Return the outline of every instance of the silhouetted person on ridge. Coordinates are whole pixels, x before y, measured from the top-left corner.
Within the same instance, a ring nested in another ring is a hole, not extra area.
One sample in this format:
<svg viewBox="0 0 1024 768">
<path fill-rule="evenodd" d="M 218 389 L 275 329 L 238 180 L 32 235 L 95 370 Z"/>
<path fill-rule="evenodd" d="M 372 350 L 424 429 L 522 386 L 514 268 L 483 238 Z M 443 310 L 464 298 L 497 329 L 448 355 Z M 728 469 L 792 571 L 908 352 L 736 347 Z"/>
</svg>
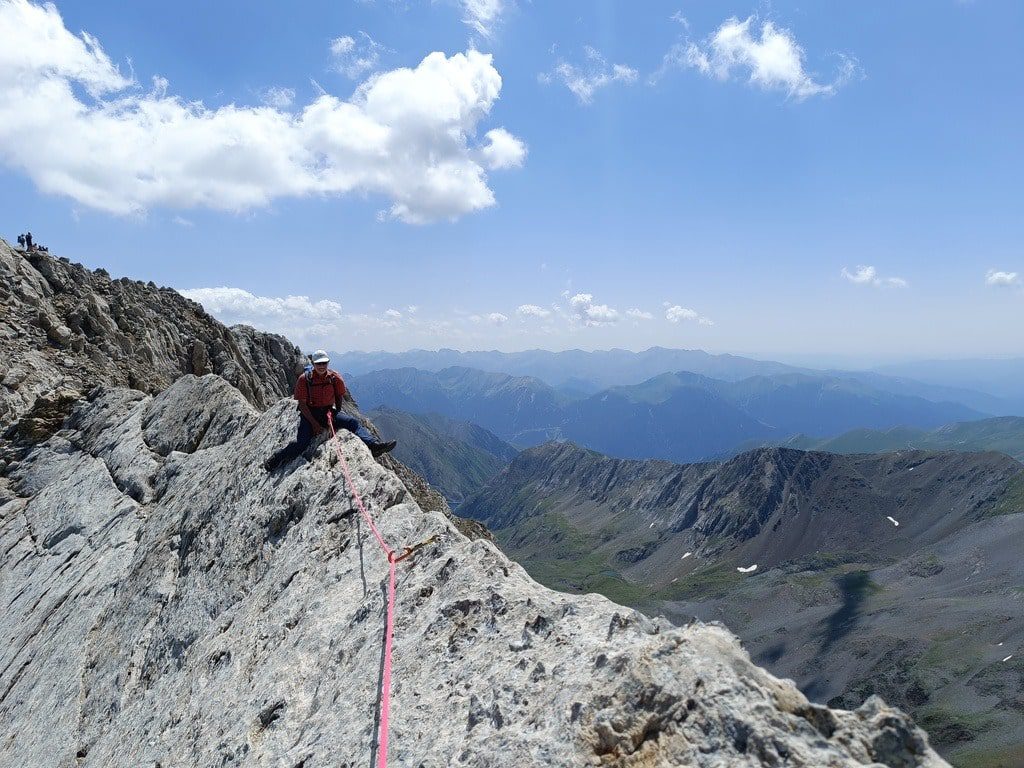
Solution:
<svg viewBox="0 0 1024 768">
<path fill-rule="evenodd" d="M 25 237 L 23 234 L 19 234 L 17 240 L 18 245 L 20 249 L 24 250 L 26 245 Z"/>
<path fill-rule="evenodd" d="M 301 415 L 296 439 L 264 462 L 264 468 L 271 471 L 300 455 L 315 437 L 328 428 L 327 416 L 330 412 L 336 429 L 345 429 L 357 435 L 369 448 L 374 457 L 392 450 L 396 444 L 394 440 L 382 442 L 373 435 L 355 418 L 340 411 L 347 388 L 340 374 L 328 368 L 329 356 L 322 350 L 317 350 L 312 357 L 312 370 L 303 373 L 296 383 L 293 395 Z"/>
<path fill-rule="evenodd" d="M 30 231 L 25 234 L 24 239 L 25 237 L 26 250 L 31 251 L 33 250 L 33 239 Z"/>
</svg>

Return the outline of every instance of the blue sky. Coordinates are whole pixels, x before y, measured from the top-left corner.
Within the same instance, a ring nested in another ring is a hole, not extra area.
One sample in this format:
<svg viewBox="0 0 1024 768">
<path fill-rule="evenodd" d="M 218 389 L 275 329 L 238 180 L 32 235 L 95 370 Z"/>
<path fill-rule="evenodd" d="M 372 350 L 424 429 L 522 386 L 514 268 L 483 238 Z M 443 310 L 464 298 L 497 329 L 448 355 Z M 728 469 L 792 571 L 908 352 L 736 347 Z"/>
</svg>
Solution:
<svg viewBox="0 0 1024 768">
<path fill-rule="evenodd" d="M 29 227 L 40 242 L 75 261 L 187 291 L 220 318 L 286 333 L 301 345 L 336 349 L 688 347 L 802 361 L 869 363 L 911 358 L 1023 355 L 1024 195 L 1024 105 L 1024 6 L 1015 2 L 792 3 L 624 2 L 531 3 L 524 0 L 423 0 L 284 4 L 247 2 L 144 4 L 65 1 L 50 7 L 0 0 L 0 191 L 6 240 Z"/>
</svg>

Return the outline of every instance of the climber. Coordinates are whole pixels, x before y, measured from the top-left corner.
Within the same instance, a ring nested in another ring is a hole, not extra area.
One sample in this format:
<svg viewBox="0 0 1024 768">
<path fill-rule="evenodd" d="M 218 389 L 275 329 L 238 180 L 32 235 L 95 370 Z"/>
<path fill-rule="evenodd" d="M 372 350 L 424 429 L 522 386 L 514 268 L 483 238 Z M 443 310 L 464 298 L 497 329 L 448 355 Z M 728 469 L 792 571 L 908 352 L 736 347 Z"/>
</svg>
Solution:
<svg viewBox="0 0 1024 768">
<path fill-rule="evenodd" d="M 20 249 L 25 250 L 25 237 L 23 234 L 19 234 L 17 240 L 18 245 Z"/>
<path fill-rule="evenodd" d="M 30 231 L 25 234 L 25 238 L 26 250 L 30 252 L 33 250 L 33 238 Z"/>
<path fill-rule="evenodd" d="M 290 461 L 303 452 L 315 436 L 319 436 L 328 427 L 327 414 L 331 414 L 335 427 L 345 429 L 357 435 L 369 448 L 374 457 L 395 449 L 396 441 L 380 441 L 355 418 L 341 411 L 346 389 L 344 382 L 339 373 L 329 369 L 329 356 L 322 350 L 317 350 L 312 357 L 312 369 L 303 373 L 296 383 L 293 395 L 301 415 L 296 439 L 276 453 L 265 462 L 264 466 L 269 472 Z"/>
</svg>

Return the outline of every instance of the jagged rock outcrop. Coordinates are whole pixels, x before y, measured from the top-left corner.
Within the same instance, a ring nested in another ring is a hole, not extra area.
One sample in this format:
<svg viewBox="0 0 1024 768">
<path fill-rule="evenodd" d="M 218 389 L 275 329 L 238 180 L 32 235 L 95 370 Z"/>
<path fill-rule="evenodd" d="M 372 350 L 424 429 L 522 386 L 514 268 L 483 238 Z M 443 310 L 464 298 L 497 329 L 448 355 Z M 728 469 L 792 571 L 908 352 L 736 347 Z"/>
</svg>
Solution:
<svg viewBox="0 0 1024 768">
<path fill-rule="evenodd" d="M 286 400 L 260 414 L 218 376 L 182 377 L 157 397 L 118 388 L 97 389 L 57 432 L 0 477 L 0 763 L 25 766 L 361 766 L 371 764 L 382 635 L 385 561 L 354 507 L 330 447 L 323 444 L 272 475 L 259 468 L 261 460 L 293 436 L 294 411 Z M 372 460 L 361 441 L 343 432 L 342 447 L 356 483 L 388 540 L 398 547 L 438 537 L 400 566 L 391 757 L 394 766 L 830 766 L 945 766 L 906 716 L 873 698 L 849 713 L 811 704 L 787 681 L 779 681 L 752 664 L 734 637 L 718 624 L 675 628 L 597 597 L 557 594 L 536 584 L 487 541 L 468 541 L 438 512 L 421 509 L 395 474 Z"/>
<path fill-rule="evenodd" d="M 300 351 L 285 338 L 243 326 L 228 328 L 211 317 L 198 305 L 171 289 L 123 278 L 113 279 L 102 268 L 94 271 L 46 253 L 17 251 L 0 239 L 0 433 L 25 416 L 19 436 L 36 441 L 50 434 L 68 413 L 68 406 L 98 384 L 119 385 L 156 395 L 182 374 L 217 373 L 236 387 L 249 402 L 262 410 L 290 392 L 301 361 Z"/>
</svg>

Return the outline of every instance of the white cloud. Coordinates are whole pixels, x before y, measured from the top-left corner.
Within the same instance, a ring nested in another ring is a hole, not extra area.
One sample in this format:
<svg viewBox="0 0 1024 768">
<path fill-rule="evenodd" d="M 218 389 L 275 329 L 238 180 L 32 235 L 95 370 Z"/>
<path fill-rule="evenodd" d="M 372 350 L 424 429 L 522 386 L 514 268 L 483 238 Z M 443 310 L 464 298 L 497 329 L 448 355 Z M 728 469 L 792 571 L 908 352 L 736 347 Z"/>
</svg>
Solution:
<svg viewBox="0 0 1024 768">
<path fill-rule="evenodd" d="M 427 326 L 395 309 L 388 309 L 381 314 L 346 313 L 338 302 L 327 299 L 315 301 L 306 296 L 269 297 L 259 296 L 239 288 L 220 287 L 179 290 L 182 295 L 201 304 L 207 312 L 228 325 L 245 324 L 270 332 L 282 334 L 304 348 L 330 347 L 340 339 L 374 333 L 392 336 L 396 334 L 412 334 L 425 327 L 428 334 L 449 323 L 443 320 L 432 321 Z"/>
<path fill-rule="evenodd" d="M 287 109 L 293 104 L 296 92 L 292 89 L 280 87 L 272 87 L 265 90 L 261 96 L 263 103 L 276 109 Z"/>
<path fill-rule="evenodd" d="M 502 128 L 497 128 L 489 131 L 485 134 L 486 143 L 480 150 L 484 165 L 491 170 L 495 170 L 521 167 L 527 154 L 527 149 L 525 143 Z"/>
<path fill-rule="evenodd" d="M 495 204 L 480 157 L 483 152 L 490 167 L 506 167 L 515 157 L 505 136 L 476 145 L 477 128 L 499 97 L 502 81 L 489 56 L 474 50 L 450 56 L 432 52 L 416 67 L 378 73 L 360 85 L 348 102 L 324 93 L 296 113 L 269 106 L 210 108 L 168 93 L 167 81 L 156 77 L 152 90 L 143 93 L 132 79 L 122 75 L 92 36 L 70 34 L 54 5 L 38 6 L 23 0 L 0 2 L 0 163 L 23 172 L 45 193 L 64 195 L 81 204 L 117 214 L 141 214 L 155 205 L 181 209 L 201 207 L 238 212 L 268 205 L 276 198 L 352 194 L 380 195 L 391 201 L 387 216 L 414 223 L 454 218 Z"/>
<path fill-rule="evenodd" d="M 695 68 L 704 74 L 726 81 L 740 74 L 745 75 L 749 83 L 765 90 L 785 90 L 790 97 L 799 100 L 818 95 L 830 96 L 861 70 L 856 60 L 844 54 L 839 54 L 841 62 L 834 79 L 828 83 L 820 83 L 805 69 L 805 53 L 790 30 L 778 27 L 771 21 L 764 21 L 760 27 L 760 39 L 750 32 L 756 21 L 753 15 L 742 22 L 735 16 L 727 20 L 708 38 L 700 43 L 687 41 L 675 44 L 664 57 L 663 66 L 654 79 L 671 67 L 686 67 Z"/>
<path fill-rule="evenodd" d="M 499 312 L 490 313 L 487 317 L 488 322 L 494 325 L 502 325 L 508 322 L 509 319 L 506 315 Z"/>
<path fill-rule="evenodd" d="M 179 290 L 182 295 L 202 305 L 205 310 L 228 325 L 245 324 L 276 333 L 285 334 L 290 340 L 302 344 L 311 343 L 341 333 L 346 325 L 346 317 L 339 303 L 327 299 L 315 301 L 306 296 L 267 297 L 256 295 L 239 288 L 218 287 Z"/>
<path fill-rule="evenodd" d="M 1003 271 L 989 270 L 986 275 L 986 284 L 990 286 L 999 287 L 1010 287 L 1020 285 L 1020 281 L 1016 272 L 1007 272 Z"/>
<path fill-rule="evenodd" d="M 665 319 L 674 324 L 677 324 L 684 321 L 696 321 L 699 325 L 706 326 L 711 326 L 715 323 L 710 319 L 701 315 L 693 309 L 671 304 L 670 302 L 664 302 L 665 309 Z"/>
<path fill-rule="evenodd" d="M 484 37 L 488 38 L 492 36 L 506 7 L 504 0 L 458 0 L 463 12 L 463 22 L 468 25 Z"/>
<path fill-rule="evenodd" d="M 597 326 L 615 324 L 619 318 L 618 311 L 605 305 L 594 304 L 592 294 L 578 293 L 569 298 L 569 302 L 573 320 L 586 326 Z"/>
<path fill-rule="evenodd" d="M 685 320 L 699 320 L 699 314 L 694 310 L 677 305 L 673 305 L 666 309 L 665 317 L 669 322 L 676 323 Z"/>
<path fill-rule="evenodd" d="M 846 267 L 842 267 L 841 274 L 848 281 L 857 285 L 879 287 L 887 287 L 900 288 L 907 287 L 907 281 L 899 277 L 889 277 L 883 278 L 879 277 L 877 271 L 874 266 L 858 265 L 855 272 L 850 272 Z"/>
<path fill-rule="evenodd" d="M 593 47 L 585 46 L 586 63 L 579 66 L 571 64 L 563 60 L 558 62 L 551 73 L 544 73 L 539 76 L 541 83 L 549 83 L 556 78 L 560 79 L 573 94 L 584 104 L 591 103 L 594 93 L 599 89 L 617 82 L 630 84 L 636 81 L 638 74 L 636 69 L 620 64 L 609 65 L 601 54 Z"/>
<path fill-rule="evenodd" d="M 376 70 L 379 64 L 381 54 L 387 49 L 364 32 L 360 31 L 357 39 L 350 36 L 344 36 L 333 39 L 330 43 L 330 51 L 332 58 L 332 69 L 354 80 L 364 76 Z"/>
<path fill-rule="evenodd" d="M 517 314 L 524 317 L 532 317 L 545 318 L 551 315 L 550 311 L 536 305 L 525 304 L 519 306 L 517 309 Z"/>
<path fill-rule="evenodd" d="M 626 316 L 637 320 L 649 320 L 653 319 L 653 314 L 649 312 L 643 311 L 637 308 L 631 308 L 626 311 Z"/>
<path fill-rule="evenodd" d="M 171 221 L 181 227 L 190 228 L 194 227 L 194 223 L 190 220 L 183 217 L 179 215 L 175 215 Z"/>
</svg>

